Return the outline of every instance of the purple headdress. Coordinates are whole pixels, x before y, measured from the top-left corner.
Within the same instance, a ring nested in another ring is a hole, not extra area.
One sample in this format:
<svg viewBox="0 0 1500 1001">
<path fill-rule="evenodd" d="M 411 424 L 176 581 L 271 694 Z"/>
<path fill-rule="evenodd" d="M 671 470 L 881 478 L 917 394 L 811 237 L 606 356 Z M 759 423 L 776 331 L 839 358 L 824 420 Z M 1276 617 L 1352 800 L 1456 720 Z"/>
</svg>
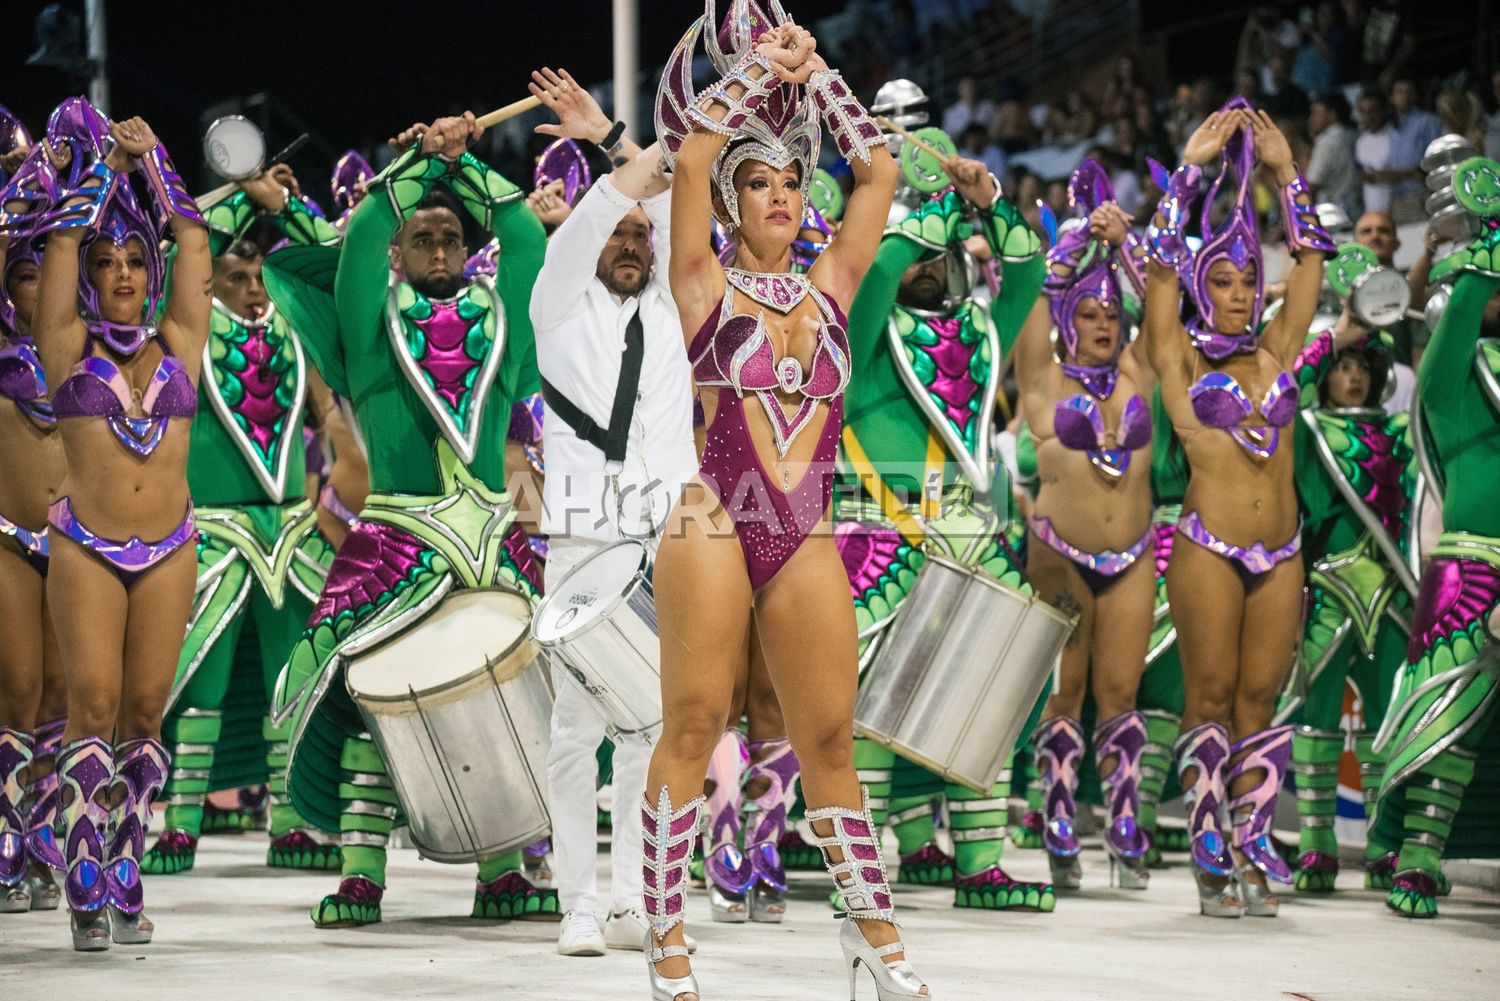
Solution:
<svg viewBox="0 0 1500 1001">
<path fill-rule="evenodd" d="M 1103 305 L 1113 305 L 1121 309 L 1121 332 L 1112 366 L 1125 346 L 1121 285 L 1113 250 L 1090 238 L 1088 216 L 1101 205 L 1116 199 L 1110 178 L 1096 161 L 1085 158 L 1071 176 L 1068 188 L 1069 203 L 1076 217 L 1059 228 L 1056 243 L 1047 254 L 1048 272 L 1044 287 L 1049 297 L 1049 310 L 1064 350 L 1063 362 L 1072 362 L 1077 353 L 1078 335 L 1074 322 L 1076 309 L 1083 299 L 1093 297 Z"/>
<path fill-rule="evenodd" d="M 10 287 L 14 272 L 22 263 L 28 263 L 41 267 L 43 241 L 38 237 L 27 236 L 14 239 L 7 248 L 3 273 L 0 277 L 0 336 L 19 336 L 20 330 Z"/>
<path fill-rule="evenodd" d="M 569 206 L 574 206 L 592 183 L 593 179 L 584 151 L 574 140 L 563 138 L 551 143 L 539 157 L 534 173 L 534 188 L 540 188 L 555 180 L 562 180 L 564 187 L 564 198 Z"/>
<path fill-rule="evenodd" d="M 478 251 L 467 259 L 463 273 L 465 281 L 473 281 L 478 275 L 495 276 L 498 271 L 498 259 L 500 248 L 498 239 L 492 239 Z"/>
<path fill-rule="evenodd" d="M 87 234 L 80 246 L 79 292 L 85 313 L 115 350 L 128 354 L 151 336 L 164 291 L 165 266 L 161 248 L 161 229 L 145 212 L 130 185 L 106 166 L 103 159 L 110 146 L 109 121 L 81 96 L 65 100 L 50 116 L 46 135 L 50 144 L 68 143 L 73 153 L 67 180 L 59 180 L 54 204 L 37 223 L 37 234 L 65 228 L 84 228 Z M 139 325 L 118 325 L 99 320 L 99 293 L 86 268 L 88 248 L 102 238 L 123 249 L 132 238 L 140 241 L 146 262 L 147 282 L 145 309 Z"/>
<path fill-rule="evenodd" d="M 1242 271 L 1254 264 L 1256 275 L 1256 291 L 1247 333 L 1258 332 L 1264 292 L 1264 272 L 1259 235 L 1250 187 L 1254 161 L 1253 133 L 1247 124 L 1229 140 L 1221 154 L 1221 171 L 1210 187 L 1201 209 L 1202 248 L 1193 256 L 1188 273 L 1182 276 L 1206 334 L 1218 331 L 1212 299 L 1208 291 L 1208 271 L 1218 260 L 1227 260 Z M 1233 166 L 1236 187 L 1229 213 L 1222 227 L 1216 233 L 1211 220 L 1212 208 Z M 1237 97 L 1230 100 L 1222 110 L 1253 107 L 1243 98 Z"/>
<path fill-rule="evenodd" d="M 827 248 L 833 237 L 832 227 L 810 199 L 805 202 L 803 217 L 797 238 L 793 242 L 792 247 L 793 269 L 804 272 L 809 270 L 823 250 Z M 820 235 L 814 239 L 803 238 L 802 233 L 811 229 Z"/>
<path fill-rule="evenodd" d="M 0 104 L 0 156 L 7 155 L 19 148 L 30 148 L 34 146 L 32 138 L 24 123 L 7 108 Z M 0 169 L 0 184 L 6 180 L 4 171 Z"/>
<path fill-rule="evenodd" d="M 664 70 L 658 92 L 655 115 L 656 132 L 669 165 L 687 134 L 695 125 L 715 130 L 730 138 L 715 166 L 713 183 L 725 205 L 730 222 L 739 225 L 738 199 L 733 182 L 735 170 L 748 159 L 763 162 L 779 170 L 794 162 L 799 163 L 802 194 L 805 203 L 821 144 L 821 126 L 817 113 L 800 88 L 781 83 L 768 73 L 753 82 L 743 71 L 756 58 L 753 47 L 763 33 L 790 20 L 778 0 L 769 0 L 769 13 L 755 0 L 732 0 L 717 34 L 709 34 L 707 27 L 717 22 L 716 0 L 705 0 L 705 14 L 693 23 L 674 49 Z M 737 98 L 731 98 L 724 80 L 699 96 L 692 86 L 692 60 L 701 35 L 707 55 L 721 77 L 731 78 L 748 88 Z M 697 110 L 700 99 L 727 106 L 729 114 L 716 123 Z"/>
<path fill-rule="evenodd" d="M 350 148 L 337 161 L 332 173 L 331 186 L 334 210 L 342 216 L 354 208 L 362 196 L 357 187 L 365 187 L 375 178 L 376 172 L 359 152 Z"/>
</svg>

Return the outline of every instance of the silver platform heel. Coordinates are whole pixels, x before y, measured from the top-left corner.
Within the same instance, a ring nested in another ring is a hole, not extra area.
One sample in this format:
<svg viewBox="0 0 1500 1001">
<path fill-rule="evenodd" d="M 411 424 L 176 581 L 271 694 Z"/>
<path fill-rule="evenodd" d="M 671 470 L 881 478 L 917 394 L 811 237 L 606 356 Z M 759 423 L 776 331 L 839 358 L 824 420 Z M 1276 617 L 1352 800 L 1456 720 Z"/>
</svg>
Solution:
<svg viewBox="0 0 1500 1001">
<path fill-rule="evenodd" d="M 93 912 L 70 911 L 70 927 L 72 942 L 75 951 L 85 952 L 109 950 L 112 941 L 109 908 L 105 907 Z"/>
<path fill-rule="evenodd" d="M 34 866 L 32 873 L 27 876 L 24 884 L 30 897 L 30 908 L 34 911 L 49 911 L 59 909 L 62 897 L 62 890 L 51 870 L 43 866 Z"/>
<path fill-rule="evenodd" d="M 1224 918 L 1239 918 L 1244 910 L 1242 899 L 1239 894 L 1238 881 L 1233 877 L 1221 877 L 1215 876 L 1195 867 L 1194 875 L 1200 906 L 1200 913 L 1204 916 Z M 1213 885 L 1221 879 L 1225 881 L 1220 885 Z"/>
<path fill-rule="evenodd" d="M 686 945 L 660 945 L 669 932 L 684 921 L 689 866 L 701 811 L 706 803 L 704 797 L 698 795 L 674 812 L 667 787 L 662 785 L 656 804 L 643 796 L 642 814 L 643 898 L 650 927 L 646 934 L 645 947 L 652 1001 L 674 1001 L 683 994 L 700 995 L 695 975 L 678 978 L 663 977 L 657 970 L 657 964 L 671 958 L 685 958 L 690 954 Z"/>
<path fill-rule="evenodd" d="M 805 817 L 812 826 L 816 846 L 821 850 L 827 869 L 843 899 L 846 916 L 840 931 L 840 944 L 850 975 L 850 999 L 854 1001 L 857 969 L 862 963 L 873 977 L 879 1001 L 927 998 L 922 980 L 906 959 L 887 964 L 884 958 L 906 950 L 900 941 L 884 946 L 869 945 L 855 920 L 877 920 L 896 925 L 888 877 L 876 830 L 870 816 L 866 790 L 863 808 L 829 807 L 808 810 Z M 829 822 L 833 831 L 826 836 L 818 830 L 820 823 Z M 838 861 L 832 856 L 837 849 Z"/>
<path fill-rule="evenodd" d="M 1240 867 L 1237 883 L 1245 914 L 1256 917 L 1277 917 L 1280 900 L 1278 894 L 1267 885 L 1258 885 L 1246 877 L 1255 874 L 1264 875 L 1254 865 L 1247 862 Z"/>
</svg>

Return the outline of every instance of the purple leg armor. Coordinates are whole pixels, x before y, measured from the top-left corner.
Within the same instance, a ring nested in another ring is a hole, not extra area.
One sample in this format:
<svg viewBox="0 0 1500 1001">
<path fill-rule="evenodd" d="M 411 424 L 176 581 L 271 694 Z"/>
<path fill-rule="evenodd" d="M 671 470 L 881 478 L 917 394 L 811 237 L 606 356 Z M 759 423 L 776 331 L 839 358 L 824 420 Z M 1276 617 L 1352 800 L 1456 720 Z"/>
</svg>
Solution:
<svg viewBox="0 0 1500 1001">
<path fill-rule="evenodd" d="M 49 757 L 53 758 L 53 768 L 47 775 L 34 779 L 28 790 L 27 799 L 29 809 L 26 818 L 25 841 L 26 850 L 30 858 L 59 872 L 67 870 L 66 862 L 57 844 L 54 829 L 60 807 L 61 776 L 57 761 L 66 720 L 58 719 L 39 725 L 34 732 L 34 761 Z"/>
<path fill-rule="evenodd" d="M 755 869 L 740 849 L 739 838 L 741 827 L 740 812 L 743 801 L 742 780 L 750 758 L 744 734 L 739 729 L 728 729 L 721 737 L 709 761 L 707 776 L 715 785 L 707 800 L 709 823 L 705 868 L 707 876 L 720 891 L 737 896 L 744 894 L 755 881 Z"/>
<path fill-rule="evenodd" d="M 1235 870 L 1222 831 L 1221 814 L 1226 793 L 1224 771 L 1230 752 L 1228 733 L 1221 724 L 1211 722 L 1202 724 L 1180 735 L 1175 745 L 1179 777 L 1183 784 L 1193 863 L 1207 873 L 1218 876 L 1231 876 Z M 1184 777 L 1190 769 L 1197 774 L 1190 785 Z"/>
<path fill-rule="evenodd" d="M 169 758 L 166 749 L 160 742 L 150 738 L 139 738 L 118 745 L 116 761 L 116 783 L 124 787 L 124 796 L 111 812 L 112 831 L 106 877 L 111 905 L 128 914 L 139 914 L 144 900 L 139 865 L 146 848 L 145 838 L 150 819 L 152 802 L 163 786 L 168 772 Z"/>
<path fill-rule="evenodd" d="M 24 824 L 20 809 L 24 788 L 21 775 L 33 758 L 33 738 L 31 734 L 0 726 L 0 887 L 14 887 L 20 883 L 26 873 L 27 859 L 24 843 Z"/>
<path fill-rule="evenodd" d="M 1262 731 L 1235 743 L 1230 750 L 1230 756 L 1235 762 L 1230 768 L 1225 784 L 1232 787 L 1239 776 L 1261 772 L 1262 779 L 1252 790 L 1234 797 L 1230 804 L 1235 846 L 1253 864 L 1269 878 L 1288 884 L 1293 883 L 1293 873 L 1271 843 L 1271 828 L 1277 794 L 1281 787 L 1290 762 L 1294 727 L 1287 725 Z"/>
<path fill-rule="evenodd" d="M 1115 716 L 1097 728 L 1094 736 L 1095 752 L 1108 813 L 1108 825 L 1104 833 L 1105 845 L 1115 857 L 1124 860 L 1134 860 L 1143 857 L 1150 845 L 1150 837 L 1137 825 L 1140 803 L 1141 757 L 1148 740 L 1146 718 L 1139 710 Z M 1111 759 L 1115 762 L 1112 771 L 1104 778 L 1106 766 Z"/>
<path fill-rule="evenodd" d="M 114 774 L 114 758 L 110 745 L 98 737 L 86 737 L 68 744 L 60 750 L 57 763 L 65 804 L 61 811 L 61 824 L 67 872 L 65 892 L 69 909 L 78 912 L 95 912 L 104 907 L 109 897 L 109 887 L 105 875 L 105 833 L 110 810 L 99 802 L 110 787 Z"/>
<path fill-rule="evenodd" d="M 795 801 L 797 780 L 800 774 L 800 764 L 788 741 L 782 739 L 752 744 L 752 761 L 746 782 L 761 778 L 769 780 L 769 788 L 753 801 L 755 811 L 745 840 L 747 853 L 760 879 L 778 892 L 787 892 L 787 881 L 778 845 L 787 828 L 788 813 Z M 767 748 L 774 748 L 769 755 L 758 761 L 753 760 L 754 752 Z"/>
<path fill-rule="evenodd" d="M 1081 723 L 1069 717 L 1057 716 L 1045 721 L 1039 726 L 1035 740 L 1041 782 L 1044 792 L 1044 807 L 1046 822 L 1043 837 L 1045 847 L 1049 854 L 1063 858 L 1076 858 L 1082 849 L 1074 829 L 1076 806 L 1075 796 L 1078 784 L 1078 766 L 1082 759 L 1085 743 Z"/>
</svg>

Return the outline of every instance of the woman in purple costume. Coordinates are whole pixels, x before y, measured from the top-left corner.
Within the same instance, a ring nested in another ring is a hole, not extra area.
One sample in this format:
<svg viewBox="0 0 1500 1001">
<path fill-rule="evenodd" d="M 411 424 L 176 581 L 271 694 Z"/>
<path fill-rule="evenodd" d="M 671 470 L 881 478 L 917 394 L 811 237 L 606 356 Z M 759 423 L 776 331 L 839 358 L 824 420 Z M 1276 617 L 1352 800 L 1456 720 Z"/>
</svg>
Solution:
<svg viewBox="0 0 1500 1001">
<path fill-rule="evenodd" d="M 69 468 L 49 513 L 51 553 L 47 592 L 68 678 L 68 721 L 57 763 L 62 788 L 57 840 L 76 949 L 91 951 L 150 941 L 153 926 L 141 913 L 143 895 L 139 871 L 152 799 L 165 779 L 168 761 L 158 735 L 188 616 L 195 582 L 194 524 L 185 471 L 200 362 L 208 331 L 212 266 L 203 219 L 150 127 L 139 117 L 111 124 L 81 99 L 69 99 L 49 121 L 47 148 L 57 159 L 37 158 L 37 171 L 18 193 L 30 198 L 37 233 L 47 234 L 34 327 Z M 128 180 L 128 172 L 140 173 L 151 192 L 155 219 L 145 216 Z M 168 230 L 178 245 L 168 299 L 160 239 Z"/>
<path fill-rule="evenodd" d="M 1207 119 L 1187 141 L 1183 166 L 1172 175 L 1150 227 L 1145 327 L 1149 361 L 1159 376 L 1166 411 L 1186 451 L 1191 475 L 1166 579 L 1184 668 L 1186 707 L 1176 750 L 1185 796 L 1201 912 L 1210 916 L 1275 915 L 1279 901 L 1267 886 L 1267 876 L 1289 884 L 1293 876 L 1271 844 L 1269 823 L 1291 754 L 1291 727 L 1271 727 L 1277 696 L 1293 660 L 1300 629 L 1303 574 L 1291 438 L 1279 439 L 1297 413 L 1297 389 L 1290 374 L 1316 309 L 1325 256 L 1335 249 L 1317 221 L 1307 184 L 1295 168 L 1286 139 L 1268 115 L 1237 98 Z M 1264 271 L 1250 190 L 1250 174 L 1257 159 L 1275 176 L 1288 249 L 1294 257 L 1282 310 L 1262 323 Z M 1218 158 L 1221 169 L 1205 198 L 1198 200 L 1202 166 Z M 1195 218 L 1203 243 L 1195 252 L 1186 240 Z M 1179 308 L 1181 287 L 1187 289 L 1191 307 L 1185 325 Z"/>
<path fill-rule="evenodd" d="M 1152 630 L 1155 583 L 1151 485 L 1151 374 L 1126 343 L 1120 274 L 1139 275 L 1127 241 L 1129 217 L 1117 206 L 1107 174 L 1092 160 L 1084 160 L 1070 180 L 1069 199 L 1078 217 L 1066 223 L 1048 257 L 1047 294 L 1037 301 L 1016 348 L 1016 364 L 1026 420 L 1035 440 L 1040 487 L 1030 522 L 1027 573 L 1039 596 L 1079 621 L 1063 653 L 1059 685 L 1047 702 L 1035 738 L 1045 798 L 1046 824 L 1043 835 L 1055 886 L 1076 889 L 1081 880 L 1080 843 L 1073 827 L 1079 770 L 1086 744 L 1081 718 L 1090 673 L 1099 722 L 1093 742 L 1109 815 L 1103 843 L 1127 888 L 1145 889 L 1148 836 L 1139 826 L 1141 758 L 1147 742 L 1146 718 L 1135 706 Z"/>
<path fill-rule="evenodd" d="M 903 955 L 883 862 L 853 765 L 852 721 L 857 672 L 856 630 L 844 572 L 827 519 L 849 367 L 844 311 L 876 251 L 893 194 L 897 172 L 874 122 L 815 51 L 815 42 L 772 2 L 769 16 L 751 0 L 736 0 L 716 35 L 713 3 L 678 44 L 662 80 L 656 128 L 669 162 L 674 161 L 670 280 L 708 421 L 700 471 L 675 508 L 656 563 L 655 592 L 662 647 L 663 730 L 651 763 L 643 812 L 646 909 L 653 925 L 648 955 L 652 1001 L 698 1001 L 699 989 L 688 964 L 682 924 L 687 876 L 706 765 L 725 727 L 752 620 L 785 715 L 788 737 L 801 763 L 808 817 L 849 915 L 839 935 L 852 985 L 861 963 L 870 971 L 882 999 L 927 997 L 927 989 Z M 820 140 L 819 116 L 849 161 L 856 183 L 840 233 L 806 276 L 792 273 L 792 253 Z M 689 68 L 700 33 L 721 80 L 694 96 Z M 726 221 L 737 247 L 736 267 L 724 268 L 710 250 L 713 217 Z"/>
</svg>

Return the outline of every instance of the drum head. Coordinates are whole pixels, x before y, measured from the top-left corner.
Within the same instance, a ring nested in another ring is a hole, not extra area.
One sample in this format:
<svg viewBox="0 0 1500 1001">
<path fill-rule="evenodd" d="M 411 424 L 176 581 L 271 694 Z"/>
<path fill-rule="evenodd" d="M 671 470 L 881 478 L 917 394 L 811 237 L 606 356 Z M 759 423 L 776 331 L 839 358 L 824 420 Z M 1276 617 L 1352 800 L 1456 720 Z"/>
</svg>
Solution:
<svg viewBox="0 0 1500 1001">
<path fill-rule="evenodd" d="M 260 170 L 266 155 L 265 139 L 260 129 L 243 116 L 231 115 L 214 120 L 204 135 L 203 146 L 206 159 L 217 173 L 229 180 L 238 180 L 250 177 Z"/>
<path fill-rule="evenodd" d="M 1474 215 L 1487 218 L 1500 213 L 1500 163 L 1486 157 L 1475 157 L 1460 164 L 1454 175 L 1453 191 L 1457 202 Z"/>
<path fill-rule="evenodd" d="M 914 143 L 906 142 L 901 149 L 899 163 L 902 178 L 913 188 L 924 195 L 930 195 L 947 187 L 951 182 L 941 161 Z M 953 139 L 940 129 L 933 127 L 925 127 L 913 131 L 913 135 L 935 149 L 951 157 L 957 155 L 957 149 Z"/>
<path fill-rule="evenodd" d="M 645 545 L 632 541 L 625 541 L 608 546 L 579 565 L 550 590 L 536 612 L 532 633 L 539 644 L 548 645 L 563 641 L 613 612 L 625 598 L 648 562 Z"/>
<path fill-rule="evenodd" d="M 478 673 L 491 661 L 502 681 L 524 667 L 536 649 L 526 642 L 530 617 L 530 602 L 510 590 L 462 590 L 445 598 L 436 609 L 411 628 L 392 639 L 356 656 L 347 667 L 346 678 L 350 692 L 376 699 L 393 699 L 444 688 Z"/>
<path fill-rule="evenodd" d="M 1350 306 L 1355 315 L 1372 328 L 1381 329 L 1388 327 L 1404 318 L 1411 301 L 1410 292 L 1405 278 L 1393 269 L 1378 267 L 1364 273 L 1356 280 L 1350 296 Z"/>
</svg>

